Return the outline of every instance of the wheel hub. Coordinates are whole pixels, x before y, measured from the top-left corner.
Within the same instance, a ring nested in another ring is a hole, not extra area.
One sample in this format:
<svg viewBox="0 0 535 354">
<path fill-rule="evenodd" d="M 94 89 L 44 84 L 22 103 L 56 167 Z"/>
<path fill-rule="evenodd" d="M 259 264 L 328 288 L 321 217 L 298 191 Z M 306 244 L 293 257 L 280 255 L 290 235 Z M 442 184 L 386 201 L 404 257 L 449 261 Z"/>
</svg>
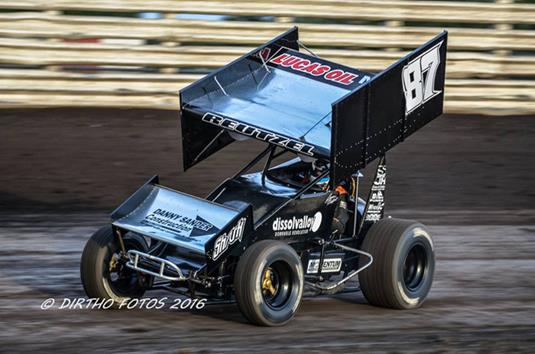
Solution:
<svg viewBox="0 0 535 354">
<path fill-rule="evenodd" d="M 265 271 L 263 275 L 262 284 L 262 289 L 263 293 L 271 298 L 275 296 L 278 290 L 278 281 L 276 275 L 271 267 L 268 267 Z"/>
<path fill-rule="evenodd" d="M 427 254 L 425 248 L 420 244 L 415 244 L 409 251 L 405 260 L 403 270 L 403 280 L 407 289 L 410 291 L 415 291 L 421 284 L 424 278 L 424 275 L 427 263 Z"/>
<path fill-rule="evenodd" d="M 113 254 L 109 262 L 108 267 L 110 273 L 112 273 L 116 271 L 118 263 L 117 255 L 115 254 Z"/>
</svg>

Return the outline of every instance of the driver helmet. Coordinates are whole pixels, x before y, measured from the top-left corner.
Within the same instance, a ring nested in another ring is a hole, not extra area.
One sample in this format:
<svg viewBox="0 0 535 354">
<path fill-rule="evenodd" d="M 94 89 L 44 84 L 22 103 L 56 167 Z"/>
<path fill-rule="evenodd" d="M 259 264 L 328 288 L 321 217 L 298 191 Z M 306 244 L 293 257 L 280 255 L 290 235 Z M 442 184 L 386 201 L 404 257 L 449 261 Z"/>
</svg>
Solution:
<svg viewBox="0 0 535 354">
<path fill-rule="evenodd" d="M 312 175 L 316 177 L 328 170 L 328 163 L 322 160 L 317 159 L 312 162 Z"/>
</svg>

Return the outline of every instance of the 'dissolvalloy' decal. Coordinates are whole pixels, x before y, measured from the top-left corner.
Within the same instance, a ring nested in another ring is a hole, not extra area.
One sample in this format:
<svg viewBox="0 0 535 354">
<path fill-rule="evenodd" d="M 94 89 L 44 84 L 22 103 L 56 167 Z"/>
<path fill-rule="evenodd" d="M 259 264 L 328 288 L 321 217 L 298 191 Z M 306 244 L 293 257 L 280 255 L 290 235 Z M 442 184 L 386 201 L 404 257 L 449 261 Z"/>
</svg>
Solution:
<svg viewBox="0 0 535 354">
<path fill-rule="evenodd" d="M 274 236 L 279 237 L 305 235 L 309 233 L 318 231 L 321 225 L 322 221 L 322 213 L 318 211 L 313 216 L 303 215 L 305 216 L 278 217 L 273 221 L 272 225 L 272 229 L 274 232 Z"/>
</svg>

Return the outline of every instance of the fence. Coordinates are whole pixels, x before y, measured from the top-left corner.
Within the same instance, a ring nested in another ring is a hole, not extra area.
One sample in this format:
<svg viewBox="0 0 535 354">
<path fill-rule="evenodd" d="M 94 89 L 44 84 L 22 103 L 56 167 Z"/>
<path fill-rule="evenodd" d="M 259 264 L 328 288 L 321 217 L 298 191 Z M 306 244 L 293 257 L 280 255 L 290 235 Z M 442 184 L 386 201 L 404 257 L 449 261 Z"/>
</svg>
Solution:
<svg viewBox="0 0 535 354">
<path fill-rule="evenodd" d="M 224 64 L 296 24 L 300 27 L 300 39 L 317 54 L 364 70 L 379 71 L 445 28 L 450 32 L 446 90 L 446 111 L 452 113 L 501 114 L 535 114 L 535 5 L 501 0 L 495 2 L 331 0 L 260 1 L 244 0 L 225 1 L 119 0 L 94 0 L 86 2 L 71 0 L 1 0 L 0 9 L 0 108 L 17 107 L 79 106 L 134 107 L 173 109 L 178 107 L 177 90 L 203 74 Z"/>
</svg>

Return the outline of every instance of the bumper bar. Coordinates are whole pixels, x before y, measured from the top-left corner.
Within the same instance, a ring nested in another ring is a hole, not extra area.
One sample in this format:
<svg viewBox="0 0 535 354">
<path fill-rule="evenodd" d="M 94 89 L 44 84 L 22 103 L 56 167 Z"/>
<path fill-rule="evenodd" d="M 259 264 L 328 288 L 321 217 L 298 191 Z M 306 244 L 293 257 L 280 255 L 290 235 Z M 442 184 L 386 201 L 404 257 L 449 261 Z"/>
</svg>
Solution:
<svg viewBox="0 0 535 354">
<path fill-rule="evenodd" d="M 137 271 L 171 281 L 181 281 L 187 279 L 179 267 L 175 264 L 165 259 L 135 250 L 130 250 L 127 252 L 129 260 L 126 264 L 126 266 Z M 159 272 L 154 271 L 142 266 L 144 262 L 150 264 L 159 269 Z M 172 272 L 176 273 L 178 276 L 168 274 Z"/>
</svg>

